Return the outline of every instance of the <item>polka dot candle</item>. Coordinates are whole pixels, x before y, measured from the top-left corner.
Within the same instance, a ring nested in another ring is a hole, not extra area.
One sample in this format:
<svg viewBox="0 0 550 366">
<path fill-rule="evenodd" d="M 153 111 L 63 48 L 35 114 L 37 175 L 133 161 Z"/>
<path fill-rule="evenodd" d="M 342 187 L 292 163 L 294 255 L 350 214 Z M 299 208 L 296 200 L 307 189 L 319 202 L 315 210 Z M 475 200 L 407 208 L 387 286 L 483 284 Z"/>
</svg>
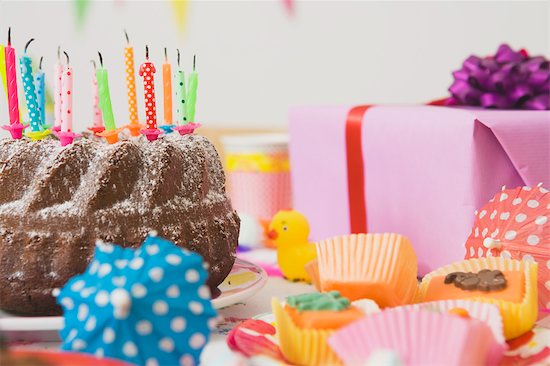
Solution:
<svg viewBox="0 0 550 366">
<path fill-rule="evenodd" d="M 68 64 L 64 69 L 62 75 L 62 118 L 61 131 L 68 132 L 72 132 L 73 112 L 73 95 L 72 97 L 73 89 L 73 72 L 71 67 Z"/>
<path fill-rule="evenodd" d="M 184 72 L 179 63 L 180 59 L 180 54 L 178 49 L 178 68 L 175 74 L 175 82 L 176 104 L 176 114 L 177 122 L 180 126 L 187 123 L 186 114 L 186 95 L 185 76 Z"/>
<path fill-rule="evenodd" d="M 42 62 L 43 58 L 40 58 L 40 64 L 39 69 L 35 75 L 35 85 L 37 102 L 40 113 L 40 121 L 43 128 L 47 128 L 46 124 L 45 103 L 45 74 L 42 70 Z"/>
<path fill-rule="evenodd" d="M 42 127 L 40 117 L 40 113 L 36 96 L 36 93 L 32 68 L 32 61 L 26 52 L 29 45 L 33 40 L 33 38 L 26 43 L 24 55 L 20 59 L 21 73 L 25 95 L 26 103 L 28 109 L 30 124 L 32 131 L 35 132 L 41 131 Z"/>
<path fill-rule="evenodd" d="M 125 55 L 125 64 L 126 78 L 127 94 L 128 104 L 129 120 L 130 124 L 135 125 L 139 125 L 138 119 L 137 102 L 136 88 L 135 75 L 134 52 L 133 47 L 129 45 L 129 39 L 126 33 L 128 44 L 124 51 Z"/>
<path fill-rule="evenodd" d="M 61 89 L 62 83 L 61 77 L 62 78 L 63 67 L 61 63 L 60 56 L 60 51 L 58 47 L 58 59 L 54 66 L 54 129 L 59 130 L 61 127 L 61 101 L 62 93 Z"/>
<path fill-rule="evenodd" d="M 99 107 L 99 95 L 97 78 L 95 72 L 94 73 L 92 79 L 92 100 L 93 122 L 93 126 L 95 127 L 99 127 L 99 128 L 103 127 L 103 120 L 101 111 Z"/>
<path fill-rule="evenodd" d="M 157 129 L 156 106 L 155 94 L 154 75 L 156 71 L 155 67 L 152 63 L 148 61 L 148 51 L 147 54 L 147 61 L 140 66 L 139 74 L 142 78 L 143 76 L 144 94 L 146 117 L 146 124 L 147 128 L 152 130 Z"/>
</svg>

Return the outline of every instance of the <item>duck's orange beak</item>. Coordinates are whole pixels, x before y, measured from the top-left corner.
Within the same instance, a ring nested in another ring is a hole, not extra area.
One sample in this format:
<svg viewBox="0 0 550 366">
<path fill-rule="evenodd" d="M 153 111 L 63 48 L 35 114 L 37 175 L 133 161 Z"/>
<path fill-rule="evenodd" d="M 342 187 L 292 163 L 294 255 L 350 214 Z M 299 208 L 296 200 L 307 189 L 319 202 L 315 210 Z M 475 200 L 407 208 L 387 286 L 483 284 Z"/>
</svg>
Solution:
<svg viewBox="0 0 550 366">
<path fill-rule="evenodd" d="M 273 240 L 277 239 L 278 235 L 277 231 L 273 230 L 271 230 L 267 233 L 267 237 L 271 240 Z"/>
</svg>

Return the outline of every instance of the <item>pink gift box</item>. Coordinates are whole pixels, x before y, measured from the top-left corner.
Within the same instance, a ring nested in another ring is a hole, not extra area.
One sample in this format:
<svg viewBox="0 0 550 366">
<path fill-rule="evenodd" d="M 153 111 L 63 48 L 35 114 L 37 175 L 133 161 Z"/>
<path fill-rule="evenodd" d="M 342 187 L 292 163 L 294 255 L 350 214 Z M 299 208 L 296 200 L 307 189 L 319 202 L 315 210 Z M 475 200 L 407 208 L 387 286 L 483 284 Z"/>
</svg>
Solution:
<svg viewBox="0 0 550 366">
<path fill-rule="evenodd" d="M 550 111 L 518 111 L 413 105 L 409 106 L 374 106 L 367 110 L 363 118 L 361 133 L 367 230 L 371 232 L 395 232 L 408 236 L 417 252 L 420 273 L 424 274 L 441 266 L 464 258 L 464 245 L 473 224 L 474 212 L 504 186 L 537 185 L 540 181 L 550 186 Z M 351 106 L 297 107 L 290 111 L 290 155 L 294 201 L 294 207 L 308 217 L 311 227 L 311 240 L 317 240 L 350 233 L 350 213 L 346 148 L 346 122 Z"/>
</svg>

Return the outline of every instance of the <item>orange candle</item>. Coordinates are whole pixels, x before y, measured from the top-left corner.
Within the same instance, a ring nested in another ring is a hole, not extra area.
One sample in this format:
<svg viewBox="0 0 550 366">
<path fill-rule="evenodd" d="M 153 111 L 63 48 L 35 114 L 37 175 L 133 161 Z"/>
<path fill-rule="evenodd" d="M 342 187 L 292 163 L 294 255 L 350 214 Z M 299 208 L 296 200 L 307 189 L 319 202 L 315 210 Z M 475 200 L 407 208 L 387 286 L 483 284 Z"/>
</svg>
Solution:
<svg viewBox="0 0 550 366">
<path fill-rule="evenodd" d="M 165 47 L 165 62 L 162 67 L 163 75 L 163 82 L 164 104 L 164 121 L 166 125 L 172 125 L 172 81 L 171 64 L 168 63 L 167 50 Z"/>
<path fill-rule="evenodd" d="M 139 126 L 137 107 L 136 83 L 135 79 L 135 75 L 134 54 L 133 48 L 130 44 L 128 36 L 126 32 L 125 33 L 127 41 L 127 47 L 125 47 L 126 80 L 128 100 L 128 108 L 130 124 L 134 126 Z M 139 136 L 139 129 L 136 128 L 134 132 Z M 134 128 L 129 130 L 133 133 Z"/>
</svg>

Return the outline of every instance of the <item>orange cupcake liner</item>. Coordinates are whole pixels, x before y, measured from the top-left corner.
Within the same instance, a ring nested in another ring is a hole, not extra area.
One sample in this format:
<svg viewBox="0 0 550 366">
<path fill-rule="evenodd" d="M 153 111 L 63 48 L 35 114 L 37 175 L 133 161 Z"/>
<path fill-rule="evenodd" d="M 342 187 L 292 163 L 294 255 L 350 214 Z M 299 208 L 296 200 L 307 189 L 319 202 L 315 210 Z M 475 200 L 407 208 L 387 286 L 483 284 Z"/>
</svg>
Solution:
<svg viewBox="0 0 550 366">
<path fill-rule="evenodd" d="M 364 298 L 372 299 L 381 307 L 389 307 L 412 303 L 415 297 L 417 289 L 417 259 L 413 248 L 408 239 L 401 235 L 392 233 L 382 234 L 355 234 L 331 238 L 317 243 L 319 280 L 322 292 L 336 290 L 352 301 Z"/>
</svg>

